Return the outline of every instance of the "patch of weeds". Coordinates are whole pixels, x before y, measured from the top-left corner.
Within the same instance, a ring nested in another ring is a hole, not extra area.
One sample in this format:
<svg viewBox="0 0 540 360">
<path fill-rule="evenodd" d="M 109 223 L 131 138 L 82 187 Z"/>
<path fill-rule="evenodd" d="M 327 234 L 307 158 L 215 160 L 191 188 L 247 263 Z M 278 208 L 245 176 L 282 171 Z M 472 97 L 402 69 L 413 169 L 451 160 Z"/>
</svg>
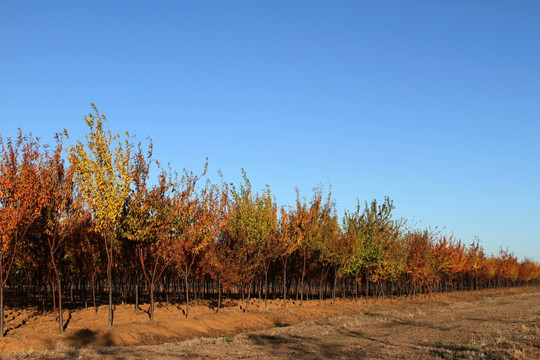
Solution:
<svg viewBox="0 0 540 360">
<path fill-rule="evenodd" d="M 436 344 L 437 346 L 441 346 L 444 345 L 444 341 L 440 340 L 441 341 L 437 341 Z"/>
<path fill-rule="evenodd" d="M 228 336 L 224 336 L 226 337 L 223 337 L 223 342 L 230 343 L 234 342 L 233 341 L 233 338 Z"/>
<path fill-rule="evenodd" d="M 467 351 L 478 352 L 483 351 L 479 348 L 474 346 L 466 345 L 462 345 L 459 350 L 463 351 Z"/>
</svg>

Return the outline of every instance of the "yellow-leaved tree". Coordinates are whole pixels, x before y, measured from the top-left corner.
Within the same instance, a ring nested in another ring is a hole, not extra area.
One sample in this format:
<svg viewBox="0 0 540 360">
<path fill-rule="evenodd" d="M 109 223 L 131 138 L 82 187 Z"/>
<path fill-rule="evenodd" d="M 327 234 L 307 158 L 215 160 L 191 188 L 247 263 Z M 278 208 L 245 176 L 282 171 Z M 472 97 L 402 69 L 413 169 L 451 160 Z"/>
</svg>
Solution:
<svg viewBox="0 0 540 360">
<path fill-rule="evenodd" d="M 122 209 L 130 191 L 130 155 L 131 145 L 129 141 L 129 135 L 126 131 L 126 139 L 122 140 L 120 135 L 104 129 L 106 117 L 100 113 L 95 105 L 91 104 L 94 112 L 89 114 L 84 117 L 89 128 L 89 133 L 84 137 L 85 143 L 78 141 L 75 145 L 68 148 L 70 162 L 76 166 L 76 183 L 87 204 L 92 211 L 95 221 L 96 230 L 104 239 L 107 258 L 107 280 L 109 296 L 109 327 L 113 325 L 112 291 L 112 276 L 114 248 L 119 220 Z"/>
</svg>

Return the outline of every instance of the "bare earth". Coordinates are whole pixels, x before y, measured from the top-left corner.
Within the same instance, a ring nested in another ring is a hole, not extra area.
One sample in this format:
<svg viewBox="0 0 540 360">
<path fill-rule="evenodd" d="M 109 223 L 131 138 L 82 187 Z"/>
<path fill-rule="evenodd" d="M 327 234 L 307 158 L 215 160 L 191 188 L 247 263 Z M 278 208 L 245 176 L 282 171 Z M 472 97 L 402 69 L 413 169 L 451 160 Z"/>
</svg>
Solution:
<svg viewBox="0 0 540 360">
<path fill-rule="evenodd" d="M 175 305 L 157 307 L 155 324 L 149 323 L 148 316 L 143 310 L 135 314 L 132 306 L 117 306 L 115 313 L 115 327 L 107 329 L 107 307 L 101 307 L 96 316 L 92 309 L 72 311 L 64 335 L 58 335 L 53 315 L 42 316 L 30 310 L 6 311 L 8 335 L 0 341 L 0 358 L 5 359 L 173 359 L 181 358 L 230 359 L 484 359 L 540 359 L 540 288 L 515 288 L 500 291 L 490 290 L 472 293 L 466 292 L 412 300 L 405 299 L 370 302 L 339 301 L 332 306 L 329 301 L 320 306 L 317 301 L 309 301 L 301 308 L 298 303 L 289 302 L 287 310 L 281 309 L 279 300 L 271 302 L 269 311 L 264 311 L 264 302 L 254 300 L 248 313 L 243 313 L 238 303 L 230 302 L 230 306 L 217 313 L 208 304 L 192 307 L 192 319 L 186 319 Z"/>
</svg>

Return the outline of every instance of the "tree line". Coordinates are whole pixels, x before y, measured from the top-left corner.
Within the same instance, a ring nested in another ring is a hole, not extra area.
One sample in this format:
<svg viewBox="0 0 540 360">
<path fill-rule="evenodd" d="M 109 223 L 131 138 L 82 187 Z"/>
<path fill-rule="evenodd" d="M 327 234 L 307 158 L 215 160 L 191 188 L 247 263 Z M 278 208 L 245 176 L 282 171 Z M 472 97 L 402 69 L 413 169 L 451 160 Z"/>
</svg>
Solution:
<svg viewBox="0 0 540 360">
<path fill-rule="evenodd" d="M 63 146 L 68 133 L 58 134 L 54 145 L 42 145 L 38 139 L 20 132 L 15 139 L 0 137 L 0 331 L 4 337 L 4 301 L 10 299 L 14 307 L 41 304 L 44 312 L 49 308 L 58 313 L 58 331 L 64 330 L 63 310 L 64 300 L 68 296 L 70 308 L 92 305 L 97 313 L 99 303 L 109 303 L 109 326 L 113 326 L 113 304 L 130 302 L 138 312 L 142 301 L 149 302 L 149 318 L 154 319 L 156 298 L 184 306 L 185 317 L 189 317 L 190 300 L 205 298 L 212 300 L 217 312 L 222 306 L 224 297 L 244 300 L 243 311 L 248 311 L 252 295 L 264 300 L 267 308 L 269 298 L 282 300 L 285 308 L 289 298 L 302 304 L 306 299 L 346 298 L 402 296 L 519 285 L 537 285 L 540 281 L 540 264 L 528 259 L 520 261 L 508 250 L 502 250 L 496 255 L 486 255 L 477 238 L 470 244 L 435 231 L 412 228 L 405 221 L 393 218 L 393 200 L 364 202 L 339 218 L 330 189 L 314 188 L 309 201 L 296 190 L 296 204 L 279 208 L 269 187 L 255 192 L 244 171 L 241 184 L 229 184 L 222 179 L 218 185 L 205 180 L 207 165 L 199 175 L 185 170 L 180 174 L 154 160 L 152 143 L 136 143 L 128 133 L 122 136 L 106 129 L 106 119 L 93 104 L 93 112 L 85 116 L 89 134 L 73 145 Z M 158 168 L 156 179 L 151 178 L 151 167 Z"/>
</svg>

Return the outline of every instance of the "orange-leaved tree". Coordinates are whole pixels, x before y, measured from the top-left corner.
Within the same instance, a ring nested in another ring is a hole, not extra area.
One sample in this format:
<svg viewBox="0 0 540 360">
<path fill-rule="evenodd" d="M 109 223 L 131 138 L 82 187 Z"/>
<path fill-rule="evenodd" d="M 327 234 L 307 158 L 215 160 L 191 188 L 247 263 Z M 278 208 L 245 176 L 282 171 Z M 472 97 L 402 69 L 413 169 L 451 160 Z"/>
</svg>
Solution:
<svg viewBox="0 0 540 360">
<path fill-rule="evenodd" d="M 197 181 L 207 173 L 207 163 L 201 176 L 197 176 L 190 172 L 185 171 L 180 184 L 180 189 L 173 195 L 172 210 L 173 221 L 172 234 L 171 255 L 179 273 L 183 275 L 185 283 L 186 309 L 185 316 L 189 317 L 190 306 L 189 297 L 189 279 L 195 264 L 207 259 L 207 253 L 212 247 L 219 233 L 220 227 L 219 211 L 221 200 L 219 188 L 207 181 L 203 188 L 197 188 Z"/>
<path fill-rule="evenodd" d="M 72 207 L 74 192 L 73 180 L 75 169 L 73 165 L 66 167 L 62 156 L 63 146 L 61 137 L 57 135 L 57 144 L 53 154 L 45 153 L 43 162 L 41 166 L 42 189 L 41 193 L 46 201 L 43 206 L 41 215 L 43 220 L 43 235 L 46 240 L 53 272 L 55 278 L 57 283 L 58 297 L 58 318 L 59 332 L 63 332 L 64 326 L 63 322 L 62 305 L 61 275 L 58 266 L 57 253 L 63 243 L 68 237 L 72 227 Z"/>
<path fill-rule="evenodd" d="M 40 214 L 44 199 L 41 190 L 40 167 L 41 155 L 39 151 L 39 141 L 29 136 L 23 136 L 20 130 L 18 136 L 14 142 L 10 137 L 5 141 L 0 136 L 0 265 L 0 335 L 4 337 L 4 287 L 7 281 L 20 244 L 26 235 L 29 229 Z"/>
<path fill-rule="evenodd" d="M 217 312 L 221 308 L 222 298 L 222 287 L 225 286 L 230 290 L 234 283 L 238 281 L 241 268 L 237 256 L 239 248 L 235 241 L 236 239 L 231 236 L 227 230 L 227 225 L 230 213 L 230 190 L 228 185 L 223 179 L 220 171 L 221 185 L 217 194 L 218 198 L 215 209 L 217 232 L 215 239 L 211 243 L 206 255 L 205 262 L 208 268 L 207 270 L 212 278 L 217 281 L 218 291 L 218 297 Z"/>
<path fill-rule="evenodd" d="M 149 285 L 150 293 L 150 321 L 154 320 L 155 311 L 154 300 L 154 292 L 155 286 L 170 263 L 169 255 L 171 239 L 170 232 L 173 225 L 172 218 L 172 190 L 175 185 L 172 180 L 171 175 L 164 170 L 159 174 L 157 183 L 149 189 L 147 184 L 151 165 L 153 148 L 151 143 L 145 156 L 140 142 L 131 165 L 131 181 L 133 185 L 132 190 L 125 204 L 122 226 L 123 236 L 129 241 L 123 245 L 125 249 L 130 249 L 138 260 L 144 277 Z M 138 311 L 138 288 L 136 288 L 136 298 L 135 311 Z"/>
</svg>

